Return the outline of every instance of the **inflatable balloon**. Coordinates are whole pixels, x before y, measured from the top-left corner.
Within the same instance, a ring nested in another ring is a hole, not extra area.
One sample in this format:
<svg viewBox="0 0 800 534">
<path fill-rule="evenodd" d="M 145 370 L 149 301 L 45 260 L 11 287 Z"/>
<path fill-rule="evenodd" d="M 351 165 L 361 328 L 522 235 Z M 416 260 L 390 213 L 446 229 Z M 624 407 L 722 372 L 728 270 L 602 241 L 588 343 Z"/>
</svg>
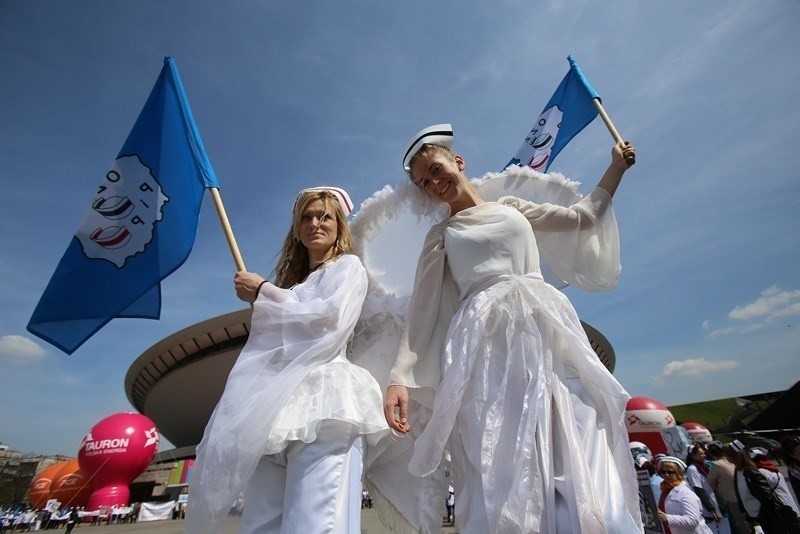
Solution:
<svg viewBox="0 0 800 534">
<path fill-rule="evenodd" d="M 58 500 L 62 506 L 86 506 L 93 489 L 92 483 L 80 468 L 79 463 L 77 459 L 73 459 L 65 464 L 54 476 L 50 491 L 50 498 Z"/>
<path fill-rule="evenodd" d="M 676 427 L 675 420 L 668 408 L 659 401 L 646 397 L 633 397 L 627 403 L 625 415 L 626 424 L 629 436 L 629 440 L 643 442 L 653 455 L 658 454 L 663 454 L 685 458 L 687 445 Z"/>
<path fill-rule="evenodd" d="M 70 463 L 67 461 L 61 461 L 50 465 L 44 469 L 33 478 L 29 492 L 28 501 L 31 507 L 38 510 L 43 509 L 50 498 L 51 487 L 55 477 L 66 464 Z"/>
<path fill-rule="evenodd" d="M 692 422 L 687 422 L 680 425 L 686 429 L 692 441 L 696 443 L 710 443 L 713 441 L 713 437 L 710 431 L 704 426 L 698 423 Z"/>
<path fill-rule="evenodd" d="M 82 441 L 78 456 L 80 468 L 92 481 L 95 488 L 88 501 L 86 508 L 92 511 L 104 506 L 124 506 L 128 504 L 130 494 L 129 483 L 135 478 L 150 464 L 158 449 L 159 437 L 155 424 L 147 417 L 138 413 L 119 413 L 110 416 L 95 424 Z"/>
</svg>

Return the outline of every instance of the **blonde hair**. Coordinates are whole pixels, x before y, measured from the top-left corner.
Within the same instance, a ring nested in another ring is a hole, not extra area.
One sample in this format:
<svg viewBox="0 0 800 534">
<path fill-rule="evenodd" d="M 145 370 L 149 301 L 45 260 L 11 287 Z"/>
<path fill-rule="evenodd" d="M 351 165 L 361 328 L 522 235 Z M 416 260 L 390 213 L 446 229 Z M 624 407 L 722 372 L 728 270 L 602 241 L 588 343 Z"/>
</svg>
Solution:
<svg viewBox="0 0 800 534">
<path fill-rule="evenodd" d="M 325 206 L 325 212 L 334 216 L 337 228 L 337 236 L 330 259 L 335 259 L 345 254 L 349 254 L 353 248 L 353 242 L 347 218 L 337 197 L 331 191 L 309 191 L 296 200 L 293 216 L 292 224 L 284 241 L 274 273 L 275 284 L 279 287 L 288 289 L 305 280 L 310 272 L 308 251 L 299 238 L 299 229 L 303 214 L 310 204 L 317 200 L 322 200 Z"/>
</svg>

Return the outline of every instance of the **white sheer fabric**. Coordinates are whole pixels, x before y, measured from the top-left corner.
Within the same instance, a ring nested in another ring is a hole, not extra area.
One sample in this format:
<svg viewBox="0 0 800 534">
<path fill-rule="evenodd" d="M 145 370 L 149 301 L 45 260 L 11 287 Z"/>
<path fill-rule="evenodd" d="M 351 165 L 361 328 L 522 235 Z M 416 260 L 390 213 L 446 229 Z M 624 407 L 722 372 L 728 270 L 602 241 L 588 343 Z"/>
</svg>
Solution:
<svg viewBox="0 0 800 534">
<path fill-rule="evenodd" d="M 633 532 L 641 529 L 635 476 L 629 453 L 623 414 L 629 396 L 600 362 L 590 346 L 573 307 L 562 293 L 541 279 L 539 249 L 558 276 L 569 283 L 592 290 L 613 288 L 620 271 L 617 229 L 607 192 L 597 190 L 572 207 L 533 203 L 510 197 L 469 208 L 430 229 L 421 254 L 400 353 L 389 381 L 415 388 L 410 392 L 415 400 L 432 408 L 430 419 L 416 442 L 409 469 L 420 477 L 436 471 L 456 420 L 467 461 L 482 473 L 486 513 L 491 532 Z M 556 517 L 568 517 L 568 524 L 557 525 Z"/>
<path fill-rule="evenodd" d="M 367 275 L 359 259 L 352 255 L 346 255 L 310 274 L 304 282 L 285 292 L 287 299 L 281 303 L 261 295 L 255 302 L 249 338 L 230 373 L 224 392 L 206 428 L 194 469 L 186 531 L 194 533 L 217 532 L 233 501 L 244 488 L 262 455 L 279 452 L 292 440 L 313 441 L 321 422 L 332 419 L 350 423 L 369 440 L 376 440 L 389 431 L 382 413 L 382 390 L 368 371 L 349 362 L 345 356 L 347 345 L 360 314 L 367 289 Z"/>
</svg>

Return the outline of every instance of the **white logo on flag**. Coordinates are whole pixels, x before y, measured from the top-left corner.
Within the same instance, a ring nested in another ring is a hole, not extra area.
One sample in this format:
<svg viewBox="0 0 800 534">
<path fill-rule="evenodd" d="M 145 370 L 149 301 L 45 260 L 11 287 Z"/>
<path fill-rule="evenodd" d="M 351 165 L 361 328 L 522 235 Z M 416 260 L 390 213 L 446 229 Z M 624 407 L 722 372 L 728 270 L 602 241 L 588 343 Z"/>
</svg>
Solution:
<svg viewBox="0 0 800 534">
<path fill-rule="evenodd" d="M 149 168 L 135 155 L 118 158 L 100 185 L 88 211 L 76 235 L 81 244 L 84 253 L 88 258 L 106 260 L 120 268 L 124 267 L 127 259 L 143 251 L 153 238 L 155 223 L 163 218 L 162 207 L 169 199 L 162 191 L 160 185 L 152 175 Z"/>
<path fill-rule="evenodd" d="M 526 137 L 522 146 L 515 157 L 516 163 L 523 166 L 527 166 L 539 171 L 544 171 L 550 159 L 550 155 L 554 142 L 558 135 L 563 113 L 557 106 L 552 106 L 540 115 L 531 131 Z"/>
</svg>

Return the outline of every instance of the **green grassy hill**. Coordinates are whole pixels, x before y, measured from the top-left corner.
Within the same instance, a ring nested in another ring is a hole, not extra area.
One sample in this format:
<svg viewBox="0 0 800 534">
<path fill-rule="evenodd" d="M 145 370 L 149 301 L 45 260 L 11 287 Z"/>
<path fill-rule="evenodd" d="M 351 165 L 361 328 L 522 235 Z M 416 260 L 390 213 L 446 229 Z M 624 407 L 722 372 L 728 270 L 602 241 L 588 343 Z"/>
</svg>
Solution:
<svg viewBox="0 0 800 534">
<path fill-rule="evenodd" d="M 783 392 L 776 392 L 735 398 L 730 398 L 673 406 L 668 407 L 678 423 L 693 422 L 701 424 L 712 431 L 726 427 L 736 421 L 746 424 L 770 405 Z"/>
</svg>

